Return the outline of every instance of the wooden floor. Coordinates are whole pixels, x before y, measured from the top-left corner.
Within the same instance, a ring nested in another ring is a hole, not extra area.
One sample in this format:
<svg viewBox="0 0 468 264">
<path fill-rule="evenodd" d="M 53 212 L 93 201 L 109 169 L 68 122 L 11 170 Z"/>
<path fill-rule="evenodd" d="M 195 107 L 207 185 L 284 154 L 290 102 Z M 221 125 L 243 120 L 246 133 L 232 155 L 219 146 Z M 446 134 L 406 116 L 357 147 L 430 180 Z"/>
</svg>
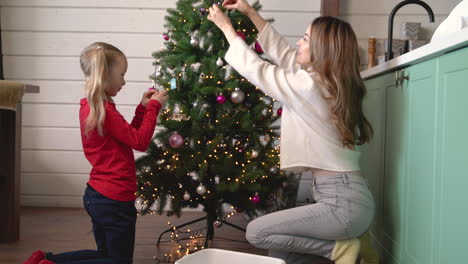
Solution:
<svg viewBox="0 0 468 264">
<path fill-rule="evenodd" d="M 18 242 L 6 244 L 0 244 L 0 264 L 22 264 L 32 252 L 38 249 L 55 253 L 85 249 L 94 249 L 95 245 L 89 217 L 83 209 L 65 208 L 47 208 L 25 207 L 21 209 L 21 236 Z M 175 252 L 176 246 L 171 243 L 169 234 L 163 237 L 164 243 L 156 247 L 156 240 L 160 233 L 168 228 L 168 220 L 176 225 L 204 216 L 203 212 L 184 212 L 181 218 L 153 215 L 139 216 L 137 222 L 136 241 L 134 257 L 134 264 L 156 264 L 154 257 L 162 258 L 165 253 Z M 218 248 L 262 255 L 268 254 L 265 250 L 254 248 L 245 239 L 245 233 L 224 225 L 215 229 L 215 236 L 209 247 Z M 236 214 L 228 221 L 242 227 L 246 226 L 247 222 L 242 214 Z M 192 230 L 206 226 L 205 222 L 189 226 Z"/>
</svg>

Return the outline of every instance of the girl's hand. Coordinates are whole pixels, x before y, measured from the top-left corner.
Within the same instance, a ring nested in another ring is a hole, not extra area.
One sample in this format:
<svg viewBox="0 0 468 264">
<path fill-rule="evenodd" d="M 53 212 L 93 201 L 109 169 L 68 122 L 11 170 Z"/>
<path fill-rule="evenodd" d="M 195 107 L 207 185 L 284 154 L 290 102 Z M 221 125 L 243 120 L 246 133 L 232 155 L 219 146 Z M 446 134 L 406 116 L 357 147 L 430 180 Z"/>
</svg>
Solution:
<svg viewBox="0 0 468 264">
<path fill-rule="evenodd" d="M 222 12 L 216 4 L 209 8 L 209 14 L 207 18 L 215 24 L 224 34 L 229 42 L 230 42 L 237 37 L 237 34 L 230 20 L 225 13 Z"/>
<path fill-rule="evenodd" d="M 254 10 L 249 3 L 245 0 L 224 0 L 223 4 L 222 4 L 227 10 L 235 9 L 241 12 L 246 15 L 253 10 Z"/>
<path fill-rule="evenodd" d="M 149 90 L 145 92 L 144 93 L 142 99 L 140 103 L 144 106 L 146 107 L 146 106 L 154 93 L 157 91 L 153 89 L 152 89 L 150 90 Z"/>
<path fill-rule="evenodd" d="M 160 104 L 163 105 L 166 103 L 169 97 L 167 91 L 165 90 L 161 90 L 163 91 L 157 91 L 154 93 L 152 95 L 150 99 L 151 100 L 155 100 L 159 101 Z"/>
</svg>

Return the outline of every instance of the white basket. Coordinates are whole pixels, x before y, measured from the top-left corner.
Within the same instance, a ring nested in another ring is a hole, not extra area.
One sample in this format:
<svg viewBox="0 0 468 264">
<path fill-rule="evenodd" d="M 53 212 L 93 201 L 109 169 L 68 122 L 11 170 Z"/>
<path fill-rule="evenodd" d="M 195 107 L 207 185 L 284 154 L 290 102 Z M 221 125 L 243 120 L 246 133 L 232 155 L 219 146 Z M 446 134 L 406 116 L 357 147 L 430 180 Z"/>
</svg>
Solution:
<svg viewBox="0 0 468 264">
<path fill-rule="evenodd" d="M 183 257 L 174 263 L 177 264 L 240 264 L 238 263 L 247 264 L 286 264 L 284 260 L 276 258 L 257 255 L 238 252 L 218 249 L 208 248 L 210 249 L 204 249 Z"/>
</svg>

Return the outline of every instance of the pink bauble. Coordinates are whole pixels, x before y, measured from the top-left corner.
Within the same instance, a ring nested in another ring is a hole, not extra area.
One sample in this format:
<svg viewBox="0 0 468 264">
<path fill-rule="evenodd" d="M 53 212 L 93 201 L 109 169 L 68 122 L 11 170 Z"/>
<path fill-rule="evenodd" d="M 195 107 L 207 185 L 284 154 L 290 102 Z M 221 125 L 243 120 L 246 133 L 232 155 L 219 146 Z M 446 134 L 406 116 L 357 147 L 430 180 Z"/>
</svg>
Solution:
<svg viewBox="0 0 468 264">
<path fill-rule="evenodd" d="M 261 46 L 257 40 L 255 43 L 255 51 L 260 54 L 264 53 L 263 52 L 263 50 Z"/>
<path fill-rule="evenodd" d="M 260 201 L 260 196 L 259 195 L 255 195 L 251 198 L 251 202 L 255 204 L 259 203 Z"/>
<path fill-rule="evenodd" d="M 155 90 L 155 88 L 154 87 L 150 87 L 149 86 L 148 91 Z"/>
<path fill-rule="evenodd" d="M 221 104 L 225 103 L 226 99 L 227 98 L 223 95 L 218 95 L 216 99 L 219 104 Z"/>
<path fill-rule="evenodd" d="M 177 133 L 173 133 L 169 138 L 169 142 L 170 146 L 174 148 L 178 148 L 182 146 L 184 142 L 183 137 L 179 134 L 176 132 Z"/>
<path fill-rule="evenodd" d="M 282 115 L 282 110 L 283 112 L 282 108 L 279 108 L 277 111 L 277 115 L 280 116 Z"/>
<path fill-rule="evenodd" d="M 168 41 L 170 39 L 168 34 L 163 34 L 163 36 L 164 40 Z"/>
<path fill-rule="evenodd" d="M 240 31 L 237 31 L 237 35 L 240 36 L 245 42 L 246 37 L 244 33 Z"/>
</svg>

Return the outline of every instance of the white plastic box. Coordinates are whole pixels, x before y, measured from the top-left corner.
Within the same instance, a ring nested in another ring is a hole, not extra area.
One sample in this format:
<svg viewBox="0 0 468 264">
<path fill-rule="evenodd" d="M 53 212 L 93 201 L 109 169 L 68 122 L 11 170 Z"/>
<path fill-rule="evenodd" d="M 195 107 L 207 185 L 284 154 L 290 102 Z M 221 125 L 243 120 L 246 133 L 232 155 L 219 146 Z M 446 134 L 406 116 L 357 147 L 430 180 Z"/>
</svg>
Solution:
<svg viewBox="0 0 468 264">
<path fill-rule="evenodd" d="M 174 263 L 177 264 L 240 264 L 286 264 L 284 260 L 276 258 L 257 255 L 238 252 L 225 250 L 208 248 L 209 249 L 204 249 L 183 257 Z"/>
</svg>

